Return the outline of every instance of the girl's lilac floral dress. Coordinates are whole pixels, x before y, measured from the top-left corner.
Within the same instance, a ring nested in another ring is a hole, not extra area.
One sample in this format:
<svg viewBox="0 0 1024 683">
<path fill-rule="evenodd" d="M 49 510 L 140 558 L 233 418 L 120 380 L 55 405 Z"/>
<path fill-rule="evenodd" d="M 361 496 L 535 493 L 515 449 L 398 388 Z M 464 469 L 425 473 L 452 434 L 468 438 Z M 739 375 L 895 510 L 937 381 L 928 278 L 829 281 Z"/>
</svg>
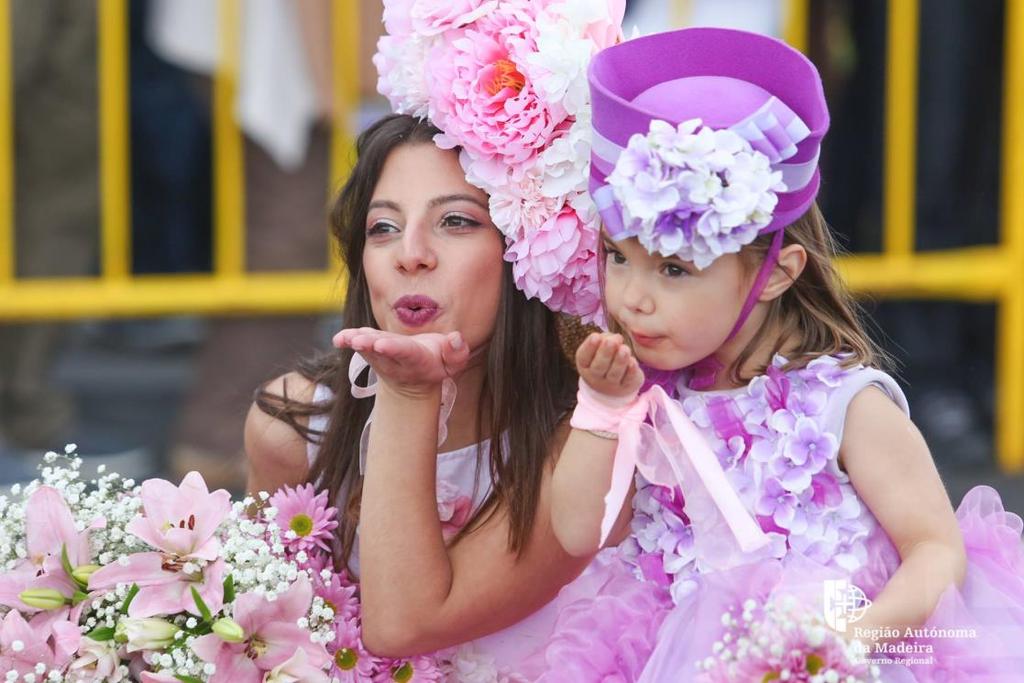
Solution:
<svg viewBox="0 0 1024 683">
<path fill-rule="evenodd" d="M 899 554 L 840 466 L 838 456 L 848 405 L 861 390 L 876 386 L 907 412 L 906 399 L 893 378 L 882 372 L 860 366 L 844 369 L 836 357 L 820 357 L 801 370 L 782 372 L 786 360 L 779 355 L 766 373 L 737 390 L 700 392 L 689 389 L 683 380 L 668 388 L 709 443 L 744 506 L 770 538 L 766 553 L 734 568 L 715 572 L 702 563 L 702 547 L 694 538 L 681 491 L 649 484 L 638 474 L 631 536 L 606 561 L 593 565 L 587 580 L 604 585 L 595 599 L 571 584 L 560 594 L 556 628 L 544 654 L 548 667 L 542 681 L 635 681 L 663 683 L 697 679 L 697 665 L 709 655 L 721 634 L 722 613 L 751 597 L 765 598 L 778 587 L 803 586 L 803 594 L 823 610 L 825 579 L 846 580 L 873 600 L 900 564 Z M 980 485 L 965 496 L 957 511 L 969 562 L 963 584 L 947 590 L 920 636 L 907 641 L 932 655 L 909 657 L 925 663 L 880 663 L 883 681 L 1024 681 L 1024 553 L 1021 517 L 1005 511 L 996 490 Z M 622 577 L 624 564 L 646 591 L 629 588 Z"/>
</svg>

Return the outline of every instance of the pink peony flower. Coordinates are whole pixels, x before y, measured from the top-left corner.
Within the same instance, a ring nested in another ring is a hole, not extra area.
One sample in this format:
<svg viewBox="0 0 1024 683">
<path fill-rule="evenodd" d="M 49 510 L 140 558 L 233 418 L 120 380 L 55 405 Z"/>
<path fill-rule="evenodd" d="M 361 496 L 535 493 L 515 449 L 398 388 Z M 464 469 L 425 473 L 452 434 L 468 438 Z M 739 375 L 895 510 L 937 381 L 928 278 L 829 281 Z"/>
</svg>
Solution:
<svg viewBox="0 0 1024 683">
<path fill-rule="evenodd" d="M 430 118 L 445 132 L 435 140 L 443 148 L 463 147 L 476 157 L 498 157 L 508 164 L 521 164 L 533 158 L 550 140 L 553 131 L 568 116 L 560 102 L 545 102 L 523 73 L 522 60 L 534 47 L 537 9 L 522 0 L 508 0 L 464 30 L 463 36 L 448 42 L 428 64 L 428 80 L 434 85 L 430 90 Z"/>
<path fill-rule="evenodd" d="M 512 262 L 517 286 L 530 298 L 538 298 L 552 309 L 592 319 L 601 304 L 596 260 L 597 235 L 594 229 L 583 224 L 573 208 L 567 206 L 536 230 L 513 242 L 506 251 L 505 259 Z"/>
<path fill-rule="evenodd" d="M 274 494 L 269 500 L 270 505 L 277 509 L 276 523 L 285 534 L 284 544 L 291 555 L 301 551 L 310 552 L 317 549 L 330 553 L 329 541 L 332 537 L 331 532 L 339 525 L 335 519 L 336 509 L 327 505 L 328 495 L 327 490 L 316 494 L 313 484 L 306 484 L 295 488 L 285 486 Z M 294 533 L 294 537 L 289 539 L 289 531 Z"/>
<path fill-rule="evenodd" d="M 495 9 L 498 4 L 497 0 L 415 0 L 409 13 L 410 23 L 413 31 L 425 35 L 435 35 L 452 28 L 461 28 L 473 22 Z M 392 14 L 396 12 L 394 7 Z"/>
<path fill-rule="evenodd" d="M 328 656 L 322 645 L 311 643 L 308 632 L 295 623 L 307 613 L 312 599 L 312 587 L 303 573 L 288 591 L 277 596 L 276 600 L 270 602 L 263 596 L 253 593 L 239 595 L 234 605 L 234 619 L 244 632 L 243 640 L 237 643 L 225 641 L 213 633 L 196 638 L 190 646 L 203 661 L 215 663 L 216 670 L 209 683 L 263 683 L 265 674 L 288 661 L 299 648 L 305 651 L 308 665 L 317 668 L 327 664 Z"/>
<path fill-rule="evenodd" d="M 412 33 L 411 11 L 417 0 L 386 0 L 383 4 L 383 22 L 387 33 L 393 36 L 400 37 L 405 37 Z"/>
</svg>

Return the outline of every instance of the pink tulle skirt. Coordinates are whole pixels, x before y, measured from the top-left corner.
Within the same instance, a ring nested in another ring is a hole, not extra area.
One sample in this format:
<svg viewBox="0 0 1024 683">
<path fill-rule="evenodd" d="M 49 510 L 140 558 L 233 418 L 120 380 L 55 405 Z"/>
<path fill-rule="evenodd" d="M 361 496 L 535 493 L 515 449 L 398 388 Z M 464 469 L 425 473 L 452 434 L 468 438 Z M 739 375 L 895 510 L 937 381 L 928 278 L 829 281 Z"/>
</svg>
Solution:
<svg viewBox="0 0 1024 683">
<path fill-rule="evenodd" d="M 585 574 L 564 588 L 555 600 L 557 614 L 552 635 L 545 644 L 523 667 L 524 672 L 532 669 L 542 673 L 529 679 L 541 683 L 629 683 L 637 680 L 653 649 L 662 620 L 671 607 L 671 600 L 666 589 L 634 578 L 631 567 L 607 551 L 598 557 Z"/>
<path fill-rule="evenodd" d="M 544 672 L 530 679 L 546 683 L 678 683 L 698 678 L 697 664 L 712 654 L 713 644 L 722 637 L 722 614 L 751 598 L 763 600 L 781 593 L 795 596 L 801 604 L 823 612 L 825 579 L 846 579 L 855 584 L 863 577 L 867 596 L 874 596 L 898 564 L 898 555 L 879 551 L 865 574 L 852 577 L 791 552 L 784 560 L 763 561 L 701 576 L 697 588 L 673 607 L 664 587 L 634 579 L 630 568 L 617 558 L 601 562 L 563 590 L 555 602 L 557 616 L 552 637 L 529 661 L 529 668 Z M 916 653 L 872 653 L 886 683 L 978 681 L 1005 683 L 1024 680 L 1024 550 L 1021 517 L 1005 511 L 996 490 L 980 485 L 966 494 L 957 512 L 967 552 L 967 570 L 963 585 L 946 590 L 920 636 L 906 640 Z M 931 654 L 919 654 L 930 647 Z"/>
<path fill-rule="evenodd" d="M 967 570 L 962 586 L 947 589 L 926 624 L 905 642 L 912 647 L 872 653 L 869 658 L 877 663 L 885 683 L 984 681 L 1005 683 L 1024 681 L 1024 550 L 1021 517 L 1005 511 L 997 491 L 984 485 L 968 491 L 957 511 L 967 553 Z M 845 579 L 839 572 L 792 553 L 780 561 L 768 561 L 702 576 L 698 588 L 678 604 L 664 619 L 657 636 L 657 645 L 638 679 L 639 683 L 665 683 L 696 679 L 698 663 L 711 654 L 713 643 L 722 636 L 721 615 L 748 598 L 763 599 L 779 593 L 793 594 L 803 604 L 824 613 L 824 579 Z"/>
</svg>

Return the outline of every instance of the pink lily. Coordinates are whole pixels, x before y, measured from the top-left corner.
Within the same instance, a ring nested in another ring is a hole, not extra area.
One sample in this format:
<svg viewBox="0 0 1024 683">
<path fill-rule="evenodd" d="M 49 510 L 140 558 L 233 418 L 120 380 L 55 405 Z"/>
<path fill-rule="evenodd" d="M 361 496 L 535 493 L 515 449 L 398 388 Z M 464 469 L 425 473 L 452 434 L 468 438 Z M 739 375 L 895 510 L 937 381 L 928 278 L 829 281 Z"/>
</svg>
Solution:
<svg viewBox="0 0 1024 683">
<path fill-rule="evenodd" d="M 302 665 L 316 670 L 327 664 L 328 656 L 324 646 L 311 643 L 308 631 L 297 626 L 296 621 L 307 614 L 312 598 L 312 588 L 305 575 L 301 575 L 291 588 L 272 602 L 257 594 L 249 593 L 240 595 L 234 605 L 234 620 L 243 632 L 237 642 L 227 642 L 215 633 L 202 636 L 193 641 L 191 647 L 202 660 L 214 663 L 217 668 L 209 683 L 263 683 L 265 674 L 283 665 L 299 650 L 305 651 L 306 662 Z"/>
<path fill-rule="evenodd" d="M 142 683 L 181 683 L 176 677 L 161 673 L 143 672 L 141 675 L 141 679 Z"/>
<path fill-rule="evenodd" d="M 290 658 L 267 673 L 264 678 L 264 683 L 328 683 L 328 678 L 321 667 L 317 667 L 310 663 L 309 655 L 302 649 L 298 649 Z"/>
<path fill-rule="evenodd" d="M 17 596 L 27 589 L 48 588 L 57 590 L 70 601 L 78 588 L 74 581 L 62 567 L 61 553 L 65 548 L 70 564 L 76 568 L 90 563 L 89 529 L 105 527 L 105 519 L 97 519 L 86 530 L 78 531 L 70 509 L 60 493 L 52 487 L 42 486 L 32 493 L 26 505 L 25 516 L 28 557 L 12 570 L 0 577 L 0 604 L 31 614 L 39 610 L 22 602 Z"/>
<path fill-rule="evenodd" d="M 178 487 L 162 479 L 149 479 L 142 484 L 141 498 L 145 514 L 138 516 L 128 523 L 126 529 L 158 550 L 129 555 L 126 563 L 113 563 L 95 572 L 89 579 L 89 588 L 94 591 L 108 589 L 120 583 L 133 583 L 139 585 L 139 591 L 129 607 L 129 617 L 144 617 L 185 611 L 200 614 L 190 589 L 195 588 L 211 611 L 217 612 L 223 604 L 224 562 L 219 558 L 220 542 L 214 533 L 230 511 L 230 494 L 223 489 L 210 493 L 201 475 L 191 471 Z"/>
<path fill-rule="evenodd" d="M 187 474 L 178 487 L 163 479 L 149 479 L 141 485 L 141 498 L 145 515 L 140 515 L 130 522 L 125 529 L 165 554 L 181 562 L 196 559 L 210 561 L 217 559 L 221 544 L 214 533 L 230 511 L 230 494 L 222 489 L 210 493 L 201 475 L 194 471 Z"/>
<path fill-rule="evenodd" d="M 48 669 L 65 667 L 79 646 L 81 636 L 78 626 L 65 619 L 54 619 L 50 614 L 44 613 L 27 622 L 17 610 L 10 610 L 0 622 L 0 670 L 5 672 L 16 671 L 20 674 L 33 673 L 38 664 L 42 664 Z"/>
</svg>

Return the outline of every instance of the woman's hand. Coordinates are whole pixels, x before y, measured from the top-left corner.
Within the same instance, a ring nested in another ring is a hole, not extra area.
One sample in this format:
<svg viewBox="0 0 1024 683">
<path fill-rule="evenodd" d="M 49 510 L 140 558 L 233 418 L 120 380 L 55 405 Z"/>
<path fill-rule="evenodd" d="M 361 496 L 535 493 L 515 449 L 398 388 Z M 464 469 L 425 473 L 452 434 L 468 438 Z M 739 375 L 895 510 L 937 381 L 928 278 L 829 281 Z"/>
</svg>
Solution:
<svg viewBox="0 0 1024 683">
<path fill-rule="evenodd" d="M 470 354 L 469 348 L 458 331 L 446 334 L 426 333 L 414 335 L 401 335 L 365 327 L 341 330 L 333 339 L 334 347 L 349 348 L 361 354 L 371 366 L 384 384 L 399 391 L 432 390 L 446 378 L 452 378 L 464 369 Z"/>
<path fill-rule="evenodd" d="M 580 345 L 576 353 L 576 363 L 579 376 L 596 392 L 610 397 L 627 397 L 635 395 L 643 384 L 644 376 L 635 357 L 621 335 L 606 333 L 593 333 Z"/>
</svg>

